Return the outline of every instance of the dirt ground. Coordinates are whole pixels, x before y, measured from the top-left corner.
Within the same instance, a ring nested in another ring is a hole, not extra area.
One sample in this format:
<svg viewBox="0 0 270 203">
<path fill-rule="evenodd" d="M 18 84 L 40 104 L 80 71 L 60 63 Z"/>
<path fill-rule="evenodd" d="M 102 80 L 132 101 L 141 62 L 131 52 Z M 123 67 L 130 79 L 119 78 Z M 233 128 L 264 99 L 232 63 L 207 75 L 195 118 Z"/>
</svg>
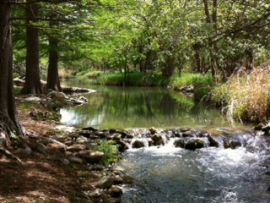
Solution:
<svg viewBox="0 0 270 203">
<path fill-rule="evenodd" d="M 95 175 L 84 166 L 80 166 L 72 164 L 64 165 L 54 154 L 46 156 L 42 154 L 34 152 L 28 155 L 20 150 L 13 151 L 15 155 L 17 155 L 22 160 L 23 164 L 4 156 L 0 156 L 0 202 L 3 203 L 74 203 L 94 202 L 83 193 L 91 188 L 91 184 L 95 179 Z M 40 136 L 46 136 L 49 130 L 55 127 L 55 122 L 49 121 L 39 121 L 33 120 L 29 114 L 29 109 L 27 110 L 19 110 L 19 115 L 22 125 L 29 131 L 31 131 Z"/>
</svg>

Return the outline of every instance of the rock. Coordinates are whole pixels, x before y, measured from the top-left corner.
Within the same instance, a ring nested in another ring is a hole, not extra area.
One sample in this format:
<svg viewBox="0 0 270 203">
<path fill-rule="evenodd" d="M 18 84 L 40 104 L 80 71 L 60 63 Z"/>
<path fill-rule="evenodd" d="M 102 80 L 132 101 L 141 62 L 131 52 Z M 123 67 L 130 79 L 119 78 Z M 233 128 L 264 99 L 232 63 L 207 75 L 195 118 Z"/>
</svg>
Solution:
<svg viewBox="0 0 270 203">
<path fill-rule="evenodd" d="M 37 148 L 37 151 L 45 155 L 47 155 L 47 149 L 45 145 L 41 143 L 37 143 L 36 150 Z"/>
<path fill-rule="evenodd" d="M 123 179 L 123 183 L 125 184 L 132 185 L 134 183 L 134 179 L 132 177 L 128 176 L 124 176 L 122 177 Z"/>
<path fill-rule="evenodd" d="M 62 92 L 54 91 L 50 91 L 52 92 L 49 92 L 47 96 L 52 99 L 59 100 L 63 100 L 63 101 L 69 98 Z"/>
<path fill-rule="evenodd" d="M 49 109 L 57 109 L 62 107 L 68 104 L 67 97 L 63 92 L 51 91 L 53 92 L 48 93 L 48 100 L 47 105 Z"/>
<path fill-rule="evenodd" d="M 82 164 L 84 162 L 83 159 L 76 157 L 70 157 L 69 160 L 70 162 Z"/>
<path fill-rule="evenodd" d="M 224 148 L 227 148 L 236 149 L 236 148 L 241 146 L 241 143 L 239 141 L 235 140 L 224 140 Z"/>
<path fill-rule="evenodd" d="M 116 164 L 113 168 L 113 172 L 114 171 L 118 173 L 123 173 L 125 171 L 121 166 L 117 165 Z"/>
<path fill-rule="evenodd" d="M 96 164 L 92 165 L 88 168 L 94 171 L 102 171 L 106 168 L 105 167 L 104 165 L 103 165 Z"/>
<path fill-rule="evenodd" d="M 182 137 L 182 133 L 179 131 L 175 131 L 177 130 L 173 131 L 173 133 L 174 137 L 178 137 L 178 138 Z"/>
<path fill-rule="evenodd" d="M 109 194 L 113 197 L 119 197 L 123 194 L 122 190 L 118 187 L 113 185 L 109 190 Z"/>
<path fill-rule="evenodd" d="M 141 148 L 145 147 L 145 143 L 143 141 L 139 140 L 135 140 L 132 144 L 132 148 Z"/>
<path fill-rule="evenodd" d="M 92 198 L 99 198 L 101 196 L 101 192 L 100 189 L 95 189 L 95 190 L 89 193 L 88 196 Z"/>
<path fill-rule="evenodd" d="M 68 132 L 70 132 L 70 133 L 74 132 L 75 128 L 70 126 L 60 125 L 58 125 L 54 128 L 57 130 Z"/>
<path fill-rule="evenodd" d="M 112 136 L 112 140 L 119 141 L 122 139 L 122 134 L 118 133 L 114 133 Z"/>
<path fill-rule="evenodd" d="M 118 144 L 118 148 L 119 152 L 123 152 L 127 150 L 128 148 L 129 150 L 129 148 L 128 144 L 123 141 L 118 141 L 117 144 Z"/>
<path fill-rule="evenodd" d="M 208 134 L 209 146 L 212 147 L 219 147 L 220 144 L 219 143 L 213 136 L 209 135 Z"/>
<path fill-rule="evenodd" d="M 68 147 L 67 146 L 67 150 L 73 152 L 77 152 L 81 151 L 86 150 L 86 146 L 82 144 L 74 144 L 72 145 Z"/>
<path fill-rule="evenodd" d="M 75 154 L 76 157 L 82 158 L 93 164 L 97 163 L 101 163 L 100 162 L 103 158 L 104 157 L 104 153 L 102 152 L 97 151 L 83 150 L 85 151 L 81 151 Z"/>
<path fill-rule="evenodd" d="M 195 132 L 191 131 L 192 130 L 188 130 L 182 133 L 183 138 L 184 137 L 195 137 Z"/>
<path fill-rule="evenodd" d="M 155 134 L 151 136 L 151 138 L 153 141 L 153 145 L 155 146 L 164 145 L 164 142 L 162 136 L 158 134 Z"/>
<path fill-rule="evenodd" d="M 29 102 L 38 103 L 42 102 L 42 99 L 39 97 L 28 97 L 24 99 L 26 100 L 25 101 Z"/>
<path fill-rule="evenodd" d="M 63 159 L 62 162 L 64 165 L 69 165 L 70 163 L 71 162 L 67 159 Z"/>
<path fill-rule="evenodd" d="M 112 178 L 114 179 L 113 180 L 114 184 L 119 185 L 124 183 L 124 181 L 122 177 L 120 176 L 116 176 Z"/>
<path fill-rule="evenodd" d="M 183 139 L 178 139 L 174 141 L 174 146 L 180 148 L 185 148 L 185 143 Z"/>
<path fill-rule="evenodd" d="M 96 187 L 98 188 L 105 189 L 109 189 L 113 184 L 113 179 L 110 177 L 107 176 L 103 177 L 97 182 Z"/>
<path fill-rule="evenodd" d="M 204 144 L 203 140 L 197 139 L 192 139 L 188 141 L 185 146 L 185 149 L 194 150 L 201 148 L 205 147 L 204 146 Z"/>
<path fill-rule="evenodd" d="M 119 203 L 122 201 L 118 198 L 108 197 L 104 197 L 104 201 L 102 202 L 111 203 Z"/>
<path fill-rule="evenodd" d="M 26 155 L 30 155 L 32 152 L 31 148 L 30 147 L 26 147 L 24 150 L 24 152 Z"/>
<path fill-rule="evenodd" d="M 57 143 L 50 143 L 46 146 L 47 148 L 47 149 L 51 151 L 60 152 L 64 153 L 66 149 L 65 146 L 61 145 L 60 145 Z"/>
<path fill-rule="evenodd" d="M 157 133 L 157 131 L 154 127 L 150 127 L 152 128 L 149 128 L 150 133 L 153 134 Z"/>
</svg>

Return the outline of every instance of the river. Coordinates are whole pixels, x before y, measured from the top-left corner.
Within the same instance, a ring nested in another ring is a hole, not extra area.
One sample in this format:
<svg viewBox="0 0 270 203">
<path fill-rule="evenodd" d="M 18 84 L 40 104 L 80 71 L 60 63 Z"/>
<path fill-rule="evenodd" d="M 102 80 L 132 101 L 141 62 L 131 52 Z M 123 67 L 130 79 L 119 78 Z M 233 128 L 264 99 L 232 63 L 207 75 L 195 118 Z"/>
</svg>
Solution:
<svg viewBox="0 0 270 203">
<path fill-rule="evenodd" d="M 263 137 L 258 136 L 249 140 L 248 144 L 234 149 L 229 149 L 210 147 L 192 151 L 173 147 L 172 141 L 167 141 L 163 147 L 147 147 L 139 149 L 130 149 L 123 154 L 123 160 L 119 163 L 125 170 L 127 175 L 132 176 L 136 183 L 132 186 L 123 186 L 124 193 L 122 197 L 122 203 L 195 203 L 199 202 L 214 203 L 218 202 L 225 203 L 237 203 L 270 202 L 268 190 L 270 181 L 269 175 L 269 148 Z M 177 127 L 188 127 L 206 129 L 228 136 L 232 135 L 237 131 L 243 131 L 247 132 L 250 128 L 237 123 L 232 124 L 213 107 L 195 104 L 191 97 L 163 89 L 153 88 L 142 88 L 94 87 L 88 84 L 77 84 L 71 81 L 67 84 L 96 89 L 96 93 L 85 95 L 89 100 L 88 104 L 74 108 L 61 109 L 62 118 L 61 122 L 68 125 L 74 125 L 83 127 L 90 126 L 102 128 L 137 128 L 160 127 L 164 128 Z"/>
</svg>

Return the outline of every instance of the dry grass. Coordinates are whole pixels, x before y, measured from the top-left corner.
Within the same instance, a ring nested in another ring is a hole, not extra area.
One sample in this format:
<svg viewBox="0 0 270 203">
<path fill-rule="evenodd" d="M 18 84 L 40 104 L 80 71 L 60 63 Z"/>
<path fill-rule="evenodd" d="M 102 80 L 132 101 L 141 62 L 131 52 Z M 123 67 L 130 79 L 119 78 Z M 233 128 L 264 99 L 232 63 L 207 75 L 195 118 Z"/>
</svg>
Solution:
<svg viewBox="0 0 270 203">
<path fill-rule="evenodd" d="M 215 88 L 213 92 L 213 99 L 216 101 L 221 102 L 225 104 L 224 108 L 229 116 L 236 118 L 238 118 L 242 121 L 263 122 L 267 122 L 270 116 L 270 65 L 266 66 L 262 66 L 255 68 L 249 75 L 243 72 L 239 72 L 235 75 L 225 84 L 223 84 Z"/>
</svg>

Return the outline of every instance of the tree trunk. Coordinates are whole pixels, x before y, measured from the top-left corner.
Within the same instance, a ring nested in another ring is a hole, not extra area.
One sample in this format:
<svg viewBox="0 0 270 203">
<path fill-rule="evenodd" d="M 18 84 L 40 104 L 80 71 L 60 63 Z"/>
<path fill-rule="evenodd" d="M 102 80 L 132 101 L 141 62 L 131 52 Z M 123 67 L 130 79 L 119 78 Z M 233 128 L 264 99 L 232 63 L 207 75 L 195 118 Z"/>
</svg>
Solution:
<svg viewBox="0 0 270 203">
<path fill-rule="evenodd" d="M 62 89 L 60 83 L 58 69 L 58 62 L 59 58 L 58 47 L 59 42 L 58 39 L 52 36 L 49 36 L 49 61 L 47 77 L 47 89 L 49 90 L 62 91 Z M 50 27 L 53 28 L 54 26 L 58 27 L 59 22 L 55 21 L 54 20 L 57 15 L 54 15 L 50 16 Z"/>
<path fill-rule="evenodd" d="M 60 83 L 58 69 L 58 59 L 59 57 L 57 49 L 58 45 L 58 41 L 56 38 L 50 37 L 49 40 L 49 61 L 47 79 L 47 89 L 58 91 L 62 91 L 62 89 Z"/>
<path fill-rule="evenodd" d="M 4 0 L 0 2 L 0 61 L 0 139 L 2 146 L 4 140 L 7 141 L 10 139 L 11 132 L 13 132 L 18 136 L 22 136 L 23 132 L 17 116 L 17 114 L 14 97 L 13 86 L 12 66 L 13 62 L 12 43 L 11 39 L 10 18 L 10 6 L 11 0 Z"/>
<path fill-rule="evenodd" d="M 32 25 L 31 24 L 30 20 L 31 18 L 34 23 L 38 21 L 34 19 L 38 17 L 38 6 L 30 0 L 27 0 L 26 16 L 27 16 L 27 44 L 26 65 L 26 71 L 25 84 L 21 92 L 23 94 L 41 94 L 42 92 L 42 88 L 40 80 L 39 58 L 39 33 L 38 28 L 37 28 Z"/>
</svg>

